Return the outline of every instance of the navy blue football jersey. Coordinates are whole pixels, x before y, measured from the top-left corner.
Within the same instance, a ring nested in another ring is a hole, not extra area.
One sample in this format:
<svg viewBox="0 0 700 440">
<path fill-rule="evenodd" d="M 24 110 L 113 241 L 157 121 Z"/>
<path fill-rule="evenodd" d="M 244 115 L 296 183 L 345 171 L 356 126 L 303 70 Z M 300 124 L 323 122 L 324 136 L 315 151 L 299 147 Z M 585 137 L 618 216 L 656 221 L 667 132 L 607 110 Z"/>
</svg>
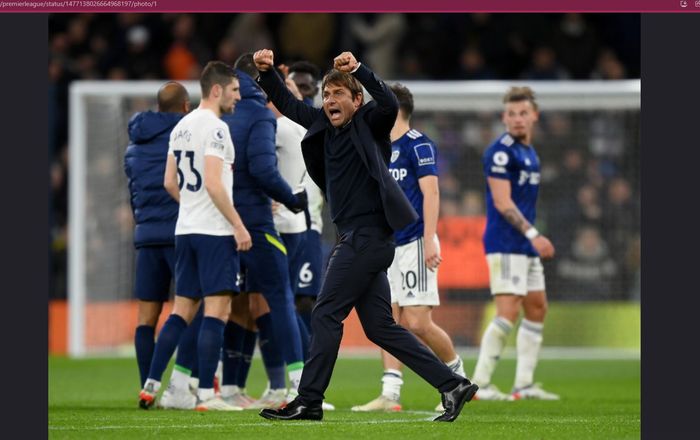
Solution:
<svg viewBox="0 0 700 440">
<path fill-rule="evenodd" d="M 511 185 L 511 198 L 523 215 L 531 224 L 535 224 L 536 210 L 536 204 L 540 181 L 540 166 L 539 159 L 533 147 L 521 143 L 506 132 L 492 143 L 483 156 L 483 169 L 486 177 L 509 180 Z M 486 189 L 487 223 L 483 239 L 486 253 L 502 253 L 525 254 L 529 256 L 538 256 L 529 239 L 511 225 L 495 208 L 491 191 L 487 182 Z"/>
<path fill-rule="evenodd" d="M 392 152 L 389 171 L 402 189 L 416 211 L 419 215 L 419 219 L 403 229 L 395 232 L 395 240 L 397 245 L 402 245 L 415 240 L 423 236 L 424 221 L 423 216 L 423 195 L 419 186 L 418 180 L 427 175 L 438 175 L 437 162 L 437 150 L 435 144 L 425 135 L 416 130 L 412 129 L 392 143 Z"/>
</svg>

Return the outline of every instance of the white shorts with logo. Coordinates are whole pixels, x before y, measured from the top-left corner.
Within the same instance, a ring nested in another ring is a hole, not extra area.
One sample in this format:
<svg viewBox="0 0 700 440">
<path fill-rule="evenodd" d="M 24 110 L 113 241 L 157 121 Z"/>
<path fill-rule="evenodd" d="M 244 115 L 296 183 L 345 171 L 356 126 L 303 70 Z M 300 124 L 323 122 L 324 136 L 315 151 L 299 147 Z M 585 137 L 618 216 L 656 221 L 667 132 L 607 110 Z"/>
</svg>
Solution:
<svg viewBox="0 0 700 440">
<path fill-rule="evenodd" d="M 490 274 L 490 288 L 492 295 L 503 294 L 512 294 L 524 296 L 529 292 L 534 291 L 545 291 L 545 286 L 544 271 L 539 257 L 531 257 L 521 254 L 514 254 L 495 253 L 486 255 Z"/>
<path fill-rule="evenodd" d="M 440 305 L 437 282 L 437 270 L 432 271 L 427 268 L 424 259 L 424 242 L 422 238 L 396 247 L 394 261 L 387 271 L 391 289 L 391 303 L 398 303 L 399 307 L 409 306 L 436 306 Z"/>
</svg>

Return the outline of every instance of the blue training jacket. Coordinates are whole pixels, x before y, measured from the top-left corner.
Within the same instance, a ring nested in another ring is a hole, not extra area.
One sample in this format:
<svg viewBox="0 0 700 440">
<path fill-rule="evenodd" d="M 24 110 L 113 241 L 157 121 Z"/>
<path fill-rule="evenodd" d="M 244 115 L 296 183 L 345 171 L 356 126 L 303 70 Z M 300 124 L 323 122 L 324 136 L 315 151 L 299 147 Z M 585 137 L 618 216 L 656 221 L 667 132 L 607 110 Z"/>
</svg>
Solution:
<svg viewBox="0 0 700 440">
<path fill-rule="evenodd" d="M 162 245 L 174 245 L 174 233 L 179 207 L 178 203 L 168 194 L 163 185 L 170 132 L 185 114 L 145 111 L 134 115 L 129 122 L 128 127 L 130 143 L 127 148 L 124 159 L 124 168 L 127 176 L 132 210 L 135 221 L 134 241 L 135 247 Z"/>
<path fill-rule="evenodd" d="M 276 119 L 274 113 L 266 106 L 267 100 L 261 89 L 250 76 L 237 69 L 240 86 L 241 101 L 237 103 L 233 114 L 226 114 L 221 118 L 228 124 L 235 150 L 233 197 L 235 207 L 247 228 L 274 228 L 270 198 L 285 204 L 293 203 L 295 198 L 291 188 L 280 174 L 277 165 L 275 136 L 276 132 Z"/>
</svg>

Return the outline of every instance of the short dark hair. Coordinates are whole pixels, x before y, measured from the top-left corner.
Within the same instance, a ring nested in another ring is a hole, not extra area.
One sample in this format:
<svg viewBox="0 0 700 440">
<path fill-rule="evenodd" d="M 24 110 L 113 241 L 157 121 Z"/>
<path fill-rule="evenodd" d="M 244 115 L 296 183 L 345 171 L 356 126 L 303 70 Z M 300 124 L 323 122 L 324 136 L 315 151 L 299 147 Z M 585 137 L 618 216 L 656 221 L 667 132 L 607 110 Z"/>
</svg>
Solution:
<svg viewBox="0 0 700 440">
<path fill-rule="evenodd" d="M 202 98 L 208 98 L 213 86 L 217 84 L 223 87 L 229 84 L 233 79 L 237 79 L 238 77 L 233 68 L 229 65 L 220 61 L 210 61 L 203 70 L 200 79 L 200 83 L 202 95 Z"/>
<path fill-rule="evenodd" d="M 349 73 L 342 72 L 332 68 L 324 77 L 322 83 L 322 92 L 328 84 L 344 87 L 349 89 L 353 98 L 359 93 L 362 97 L 361 103 L 364 104 L 364 98 L 363 87 L 355 77 Z"/>
<path fill-rule="evenodd" d="M 259 74 L 258 70 L 255 64 L 252 52 L 242 54 L 235 62 L 234 65 L 234 69 L 239 70 L 245 73 L 255 80 L 258 78 Z"/>
<path fill-rule="evenodd" d="M 169 81 L 160 88 L 157 94 L 158 111 L 163 112 L 169 112 L 176 113 L 183 112 L 185 103 L 189 100 L 189 95 L 185 87 L 181 84 L 175 81 Z"/>
<path fill-rule="evenodd" d="M 503 101 L 504 104 L 511 102 L 530 101 L 534 110 L 536 111 L 538 110 L 538 106 L 536 102 L 535 93 L 530 87 L 525 86 L 523 87 L 511 87 L 508 91 L 504 96 Z"/>
<path fill-rule="evenodd" d="M 391 84 L 390 88 L 397 98 L 399 103 L 399 107 L 403 112 L 403 113 L 407 120 L 411 117 L 414 109 L 414 105 L 413 96 L 409 89 L 405 86 L 400 83 L 396 83 L 392 85 Z"/>
<path fill-rule="evenodd" d="M 318 67 L 310 62 L 304 60 L 295 62 L 289 66 L 289 73 L 306 73 L 310 74 L 315 81 L 318 81 L 320 76 L 320 71 Z"/>
</svg>

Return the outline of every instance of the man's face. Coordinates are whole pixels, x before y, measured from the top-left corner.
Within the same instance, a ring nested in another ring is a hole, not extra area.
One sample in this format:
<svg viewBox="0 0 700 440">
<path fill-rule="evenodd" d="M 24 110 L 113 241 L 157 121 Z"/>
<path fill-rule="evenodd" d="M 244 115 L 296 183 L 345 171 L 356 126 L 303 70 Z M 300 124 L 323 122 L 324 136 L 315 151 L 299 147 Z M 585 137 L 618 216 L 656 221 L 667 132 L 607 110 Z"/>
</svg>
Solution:
<svg viewBox="0 0 700 440">
<path fill-rule="evenodd" d="M 534 125 L 538 118 L 538 112 L 534 110 L 532 102 L 525 100 L 524 101 L 510 102 L 506 103 L 504 113 L 503 111 L 502 120 L 506 127 L 507 132 L 520 141 L 531 138 Z"/>
<path fill-rule="evenodd" d="M 311 74 L 303 72 L 293 72 L 289 74 L 289 78 L 293 80 L 303 97 L 306 98 L 313 99 L 318 92 L 318 87 L 316 82 Z"/>
<path fill-rule="evenodd" d="M 342 127 L 350 121 L 356 110 L 360 107 L 362 98 L 359 94 L 353 97 L 351 91 L 346 87 L 333 84 L 326 84 L 323 93 L 323 108 L 326 115 L 334 127 Z"/>
<path fill-rule="evenodd" d="M 227 86 L 223 87 L 222 95 L 221 95 L 219 104 L 221 113 L 232 113 L 235 107 L 236 103 L 241 100 L 240 92 L 240 88 L 238 79 L 234 78 Z"/>
</svg>

